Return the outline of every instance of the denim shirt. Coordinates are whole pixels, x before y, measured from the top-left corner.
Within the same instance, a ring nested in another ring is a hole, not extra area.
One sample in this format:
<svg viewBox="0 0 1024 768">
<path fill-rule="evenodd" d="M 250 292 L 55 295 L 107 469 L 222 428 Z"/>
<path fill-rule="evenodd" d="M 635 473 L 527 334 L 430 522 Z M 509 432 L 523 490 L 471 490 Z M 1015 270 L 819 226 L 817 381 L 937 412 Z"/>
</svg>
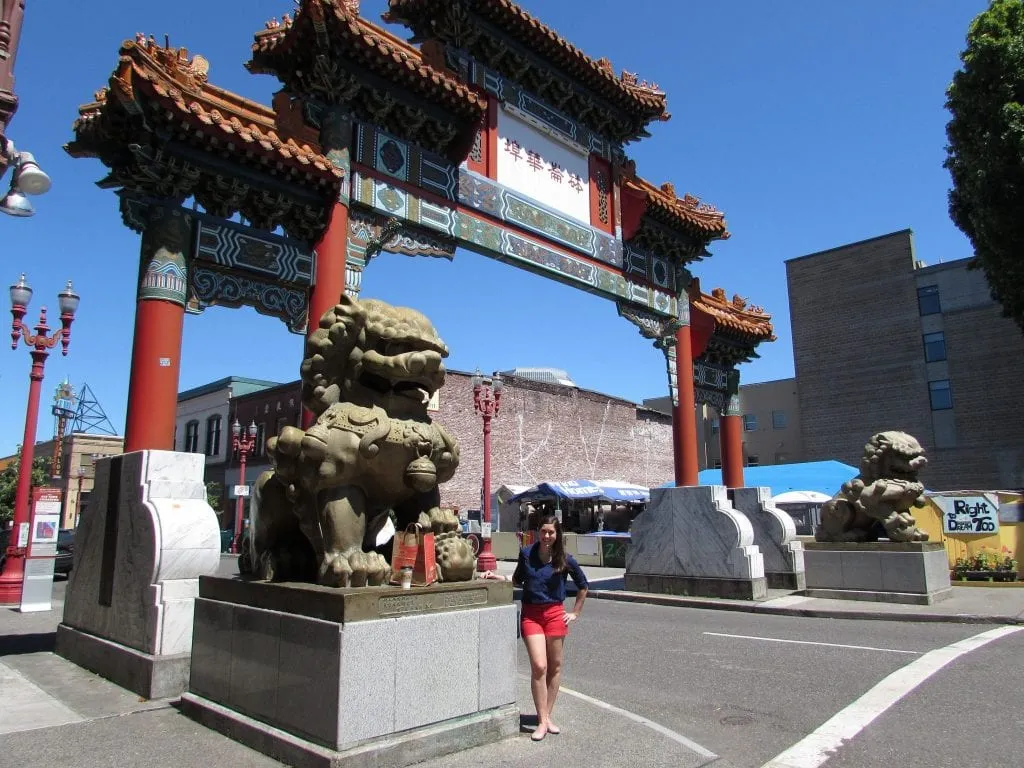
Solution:
<svg viewBox="0 0 1024 768">
<path fill-rule="evenodd" d="M 588 582 L 576 559 L 566 553 L 566 569 L 561 573 L 556 573 L 552 562 L 542 563 L 539 553 L 540 543 L 535 543 L 520 551 L 518 562 L 513 578 L 514 582 L 522 585 L 522 600 L 524 604 L 561 604 L 566 598 L 566 579 L 571 576 L 578 590 L 588 589 Z"/>
</svg>

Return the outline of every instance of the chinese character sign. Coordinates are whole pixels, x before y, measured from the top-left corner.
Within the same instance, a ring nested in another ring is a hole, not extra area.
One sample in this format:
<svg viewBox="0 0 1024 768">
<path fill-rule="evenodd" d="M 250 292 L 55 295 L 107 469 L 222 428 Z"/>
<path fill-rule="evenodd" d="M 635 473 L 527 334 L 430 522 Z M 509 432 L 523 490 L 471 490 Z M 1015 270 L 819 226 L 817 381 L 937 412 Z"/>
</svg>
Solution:
<svg viewBox="0 0 1024 768">
<path fill-rule="evenodd" d="M 497 170 L 499 183 L 559 213 L 589 224 L 590 216 L 588 157 L 503 110 L 499 113 L 498 130 L 499 137 Z"/>
<path fill-rule="evenodd" d="M 999 531 L 999 502 L 993 494 L 982 495 L 958 496 L 935 495 L 932 499 L 942 511 L 943 529 L 944 533 L 977 534 L 989 535 Z"/>
</svg>

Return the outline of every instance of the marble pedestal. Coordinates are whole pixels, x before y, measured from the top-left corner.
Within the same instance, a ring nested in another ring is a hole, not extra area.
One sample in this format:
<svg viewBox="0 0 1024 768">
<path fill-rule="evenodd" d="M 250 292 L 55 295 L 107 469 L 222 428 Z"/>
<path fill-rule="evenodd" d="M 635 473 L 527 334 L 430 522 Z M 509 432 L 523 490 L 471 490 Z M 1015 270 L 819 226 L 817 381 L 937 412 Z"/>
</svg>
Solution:
<svg viewBox="0 0 1024 768">
<path fill-rule="evenodd" d="M 747 517 L 754 531 L 754 541 L 763 556 L 766 582 L 768 588 L 797 591 L 805 589 L 806 585 L 803 543 L 796 538 L 795 523 L 790 515 L 772 504 L 770 487 L 751 487 L 731 489 L 729 495 L 735 508 Z"/>
<path fill-rule="evenodd" d="M 196 720 L 275 759 L 296 766 L 402 766 L 509 737 L 520 729 L 516 704 L 516 613 L 511 584 L 481 580 L 405 590 L 395 587 L 335 589 L 306 584 L 272 584 L 206 576 L 200 580 L 189 691 L 182 696 L 182 711 Z"/>
<path fill-rule="evenodd" d="M 200 574 L 214 573 L 219 565 L 220 538 L 216 515 L 206 501 L 204 455 L 161 451 L 142 451 L 97 460 L 95 482 L 88 514 L 83 516 L 75 533 L 74 564 L 67 588 L 62 623 L 57 627 L 56 653 L 148 699 L 176 696 L 187 688 L 195 600 Z"/>
<path fill-rule="evenodd" d="M 809 542 L 805 544 L 806 587 L 805 594 L 815 597 L 915 604 L 932 604 L 952 595 L 947 554 L 941 542 L 902 543 L 894 542 L 853 543 Z"/>
<path fill-rule="evenodd" d="M 724 486 L 653 488 L 647 509 L 636 518 L 631 529 L 631 544 L 626 558 L 625 589 L 632 591 L 763 600 L 767 591 L 763 556 L 754 542 L 754 530 L 746 516 L 732 507 Z"/>
</svg>

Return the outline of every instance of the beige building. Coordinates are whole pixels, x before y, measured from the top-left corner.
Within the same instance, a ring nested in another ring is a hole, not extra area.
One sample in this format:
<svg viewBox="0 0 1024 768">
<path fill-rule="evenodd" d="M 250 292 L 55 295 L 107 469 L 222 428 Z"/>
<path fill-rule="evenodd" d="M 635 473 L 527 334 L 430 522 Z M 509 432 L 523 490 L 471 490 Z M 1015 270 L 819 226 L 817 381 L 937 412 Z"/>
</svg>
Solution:
<svg viewBox="0 0 1024 768">
<path fill-rule="evenodd" d="M 803 454 L 796 380 L 789 378 L 740 386 L 740 400 L 742 412 L 744 466 L 756 466 L 795 463 L 803 460 Z M 698 406 L 698 428 L 705 451 L 702 462 L 706 468 L 721 468 L 721 450 L 718 414 L 705 406 Z"/>
<path fill-rule="evenodd" d="M 968 269 L 969 259 L 927 266 L 915 257 L 911 230 L 906 230 L 790 260 L 786 263 L 804 459 L 833 459 L 857 465 L 866 439 L 881 430 L 900 429 L 915 435 L 926 449 L 930 463 L 922 480 L 932 489 L 1012 489 L 1024 486 L 1024 416 L 1015 398 L 1024 379 L 1024 339 L 1018 326 L 1001 316 L 1001 309 L 992 299 L 982 271 Z"/>
<path fill-rule="evenodd" d="M 120 455 L 123 451 L 123 436 L 75 432 L 63 438 L 61 450 L 61 475 L 51 479 L 50 486 L 60 488 L 62 492 L 61 528 L 75 528 L 82 514 L 87 512 L 89 500 L 95 477 L 95 461 L 103 456 Z M 35 456 L 53 459 L 54 451 L 54 440 L 36 443 Z"/>
</svg>

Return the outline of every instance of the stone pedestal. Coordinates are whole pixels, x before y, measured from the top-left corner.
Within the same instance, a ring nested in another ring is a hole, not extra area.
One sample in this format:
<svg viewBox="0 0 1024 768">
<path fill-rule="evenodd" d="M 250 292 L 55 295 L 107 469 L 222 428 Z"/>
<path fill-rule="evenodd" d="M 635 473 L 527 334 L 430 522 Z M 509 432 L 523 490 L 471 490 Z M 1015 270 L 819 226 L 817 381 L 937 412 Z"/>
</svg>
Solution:
<svg viewBox="0 0 1024 768">
<path fill-rule="evenodd" d="M 220 540 L 216 514 L 206 502 L 203 455 L 162 451 L 141 451 L 98 460 L 89 514 L 83 516 L 75 533 L 74 564 L 67 587 L 63 619 L 57 630 L 56 651 L 61 656 L 147 698 L 173 697 L 187 688 L 193 627 L 193 613 L 199 575 L 215 572 L 219 564 Z"/>
<path fill-rule="evenodd" d="M 200 580 L 189 691 L 182 696 L 183 711 L 200 722 L 282 762 L 297 766 L 403 766 L 507 737 L 519 731 L 519 714 L 516 705 L 516 612 L 510 583 L 481 580 L 405 590 L 391 586 L 339 590 L 307 584 L 272 584 L 206 576 Z"/>
<path fill-rule="evenodd" d="M 894 542 L 850 543 L 809 542 L 805 545 L 806 595 L 816 597 L 915 604 L 931 604 L 949 597 L 952 592 L 947 554 L 942 543 L 935 542 L 901 543 Z"/>
<path fill-rule="evenodd" d="M 627 553 L 625 583 L 626 590 L 670 594 L 755 599 L 762 599 L 767 595 L 763 558 L 754 540 L 754 531 L 748 518 L 732 506 L 724 486 L 697 486 L 691 487 L 652 489 L 649 507 L 634 521 L 631 531 L 631 545 Z"/>
<path fill-rule="evenodd" d="M 729 494 L 735 508 L 747 517 L 754 531 L 754 542 L 758 547 L 764 559 L 765 577 L 768 588 L 802 591 L 806 585 L 803 543 L 797 540 L 795 524 L 790 515 L 772 504 L 770 487 L 751 487 L 730 489 Z"/>
</svg>

